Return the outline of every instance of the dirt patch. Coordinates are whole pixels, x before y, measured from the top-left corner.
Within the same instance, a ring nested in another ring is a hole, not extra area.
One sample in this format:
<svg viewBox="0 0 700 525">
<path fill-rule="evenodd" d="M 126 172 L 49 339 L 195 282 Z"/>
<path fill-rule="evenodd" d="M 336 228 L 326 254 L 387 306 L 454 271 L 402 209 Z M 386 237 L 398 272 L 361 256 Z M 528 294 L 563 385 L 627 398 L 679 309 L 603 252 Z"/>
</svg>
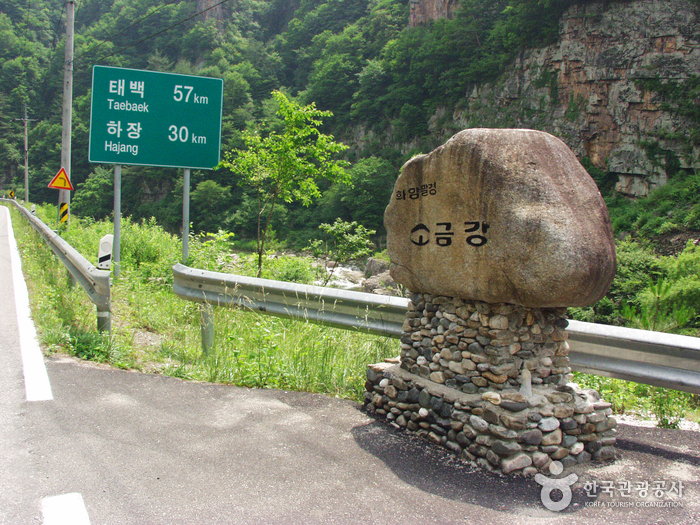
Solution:
<svg viewBox="0 0 700 525">
<path fill-rule="evenodd" d="M 700 245 L 700 231 L 689 230 L 689 231 L 676 232 L 665 234 L 655 240 L 656 248 L 658 253 L 665 256 L 676 256 L 685 249 L 688 241 L 693 241 L 696 245 Z"/>
<path fill-rule="evenodd" d="M 140 370 L 145 373 L 161 373 L 166 364 L 158 361 L 154 359 L 153 352 L 158 350 L 164 339 L 164 335 L 155 332 L 139 329 L 135 329 L 133 335 L 132 346 L 134 354 Z"/>
<path fill-rule="evenodd" d="M 162 335 L 154 332 L 143 330 L 138 330 L 138 329 L 134 331 L 133 340 L 133 346 L 140 349 L 143 348 L 147 348 L 149 349 L 154 346 L 160 346 L 162 341 L 163 337 Z"/>
</svg>

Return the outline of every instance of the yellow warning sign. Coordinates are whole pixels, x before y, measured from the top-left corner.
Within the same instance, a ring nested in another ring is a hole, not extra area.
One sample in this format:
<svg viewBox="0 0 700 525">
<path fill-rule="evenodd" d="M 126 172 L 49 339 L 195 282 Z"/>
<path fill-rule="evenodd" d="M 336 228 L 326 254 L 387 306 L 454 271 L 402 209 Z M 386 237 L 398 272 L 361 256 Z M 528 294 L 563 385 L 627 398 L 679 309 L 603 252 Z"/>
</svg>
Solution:
<svg viewBox="0 0 700 525">
<path fill-rule="evenodd" d="M 48 187 L 53 189 L 66 190 L 74 190 L 72 185 L 64 168 L 62 167 L 56 175 L 49 184 Z"/>
<path fill-rule="evenodd" d="M 14 199 L 15 197 L 15 192 L 12 190 L 10 190 L 9 193 L 9 197 L 10 199 Z"/>
</svg>

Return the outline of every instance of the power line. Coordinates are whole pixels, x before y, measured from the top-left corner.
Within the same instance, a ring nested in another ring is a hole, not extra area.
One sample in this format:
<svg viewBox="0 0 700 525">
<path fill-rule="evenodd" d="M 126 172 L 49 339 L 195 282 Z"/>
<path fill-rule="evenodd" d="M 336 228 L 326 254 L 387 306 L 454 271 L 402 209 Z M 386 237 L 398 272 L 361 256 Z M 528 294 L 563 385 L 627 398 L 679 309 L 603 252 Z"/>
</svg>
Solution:
<svg viewBox="0 0 700 525">
<path fill-rule="evenodd" d="M 63 13 L 65 12 L 66 3 L 64 0 L 62 3 L 62 9 L 61 14 L 58 18 L 54 30 L 54 34 L 53 47 L 55 48 L 57 43 L 58 33 L 58 29 L 63 17 Z"/>
<path fill-rule="evenodd" d="M 178 22 L 162 30 L 148 36 L 134 43 L 124 47 L 119 50 L 101 58 L 100 61 L 115 55 L 125 50 L 135 46 L 143 42 L 155 37 L 172 29 L 198 16 L 227 2 L 229 0 L 223 0 L 213 6 L 212 6 Z"/>
<path fill-rule="evenodd" d="M 144 20 L 155 14 L 162 9 L 170 5 L 172 5 L 176 2 L 181 0 L 172 0 L 169 2 L 161 5 L 157 7 L 122 30 L 112 35 L 105 37 L 99 45 L 80 55 L 75 59 L 77 60 L 81 59 L 87 55 L 93 54 L 97 50 L 108 42 L 130 29 Z"/>
<path fill-rule="evenodd" d="M 152 34 L 140 40 L 102 57 L 94 62 L 100 62 L 120 53 L 125 50 L 135 46 L 170 30 L 198 16 L 223 4 L 229 1 L 227 0 L 223 0 L 212 6 L 182 20 L 162 30 Z"/>
<path fill-rule="evenodd" d="M 25 20 L 24 29 L 26 37 L 23 44 L 22 55 L 24 56 L 26 52 L 27 44 L 29 39 L 28 36 L 29 33 L 28 28 L 29 14 L 31 10 L 31 0 L 27 0 L 27 5 L 25 15 Z"/>
</svg>

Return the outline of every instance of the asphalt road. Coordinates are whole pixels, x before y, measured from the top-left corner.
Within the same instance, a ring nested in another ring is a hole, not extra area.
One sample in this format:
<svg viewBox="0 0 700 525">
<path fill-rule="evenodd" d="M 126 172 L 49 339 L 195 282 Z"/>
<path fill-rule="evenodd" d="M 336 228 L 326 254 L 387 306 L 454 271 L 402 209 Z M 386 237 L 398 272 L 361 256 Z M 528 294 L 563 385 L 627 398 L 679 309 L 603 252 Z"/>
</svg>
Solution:
<svg viewBox="0 0 700 525">
<path fill-rule="evenodd" d="M 91 524 L 410 524 L 414 523 L 537 524 L 700 524 L 700 432 L 651 429 L 620 425 L 619 458 L 615 463 L 577 468 L 572 503 L 560 513 L 547 510 L 540 499 L 541 486 L 531 479 L 501 477 L 475 469 L 441 449 L 369 417 L 354 403 L 319 395 L 271 390 L 253 390 L 223 385 L 188 382 L 172 378 L 111 369 L 66 357 L 44 358 L 53 399 L 27 402 L 12 278 L 4 209 L 0 208 L 0 458 L 0 524 L 50 523 L 54 496 L 81 504 L 67 509 L 65 523 L 79 524 L 81 511 Z M 665 482 L 662 498 L 640 495 L 638 488 L 645 482 Z M 670 494 L 671 483 L 682 484 L 682 494 Z M 626 481 L 633 485 L 629 497 L 622 493 Z"/>
</svg>

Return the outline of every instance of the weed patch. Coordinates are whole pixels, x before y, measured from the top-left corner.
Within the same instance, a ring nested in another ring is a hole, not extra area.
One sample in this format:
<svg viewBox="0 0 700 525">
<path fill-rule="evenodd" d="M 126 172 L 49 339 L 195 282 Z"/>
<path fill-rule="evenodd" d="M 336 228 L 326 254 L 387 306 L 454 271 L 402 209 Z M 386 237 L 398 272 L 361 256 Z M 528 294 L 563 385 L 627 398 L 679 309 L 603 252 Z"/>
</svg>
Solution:
<svg viewBox="0 0 700 525">
<path fill-rule="evenodd" d="M 208 355 L 202 354 L 198 304 L 177 298 L 172 291 L 172 267 L 181 257 L 180 240 L 164 231 L 152 220 L 136 223 L 127 218 L 122 223 L 121 278 L 112 280 L 112 338 L 96 332 L 96 310 L 80 287 L 71 288 L 65 270 L 40 237 L 17 212 L 13 212 L 13 223 L 31 296 L 32 310 L 41 342 L 47 352 L 63 352 L 84 359 L 191 380 L 209 381 L 258 388 L 279 388 L 327 394 L 362 401 L 366 365 L 398 354 L 397 342 L 391 339 L 324 327 L 305 322 L 280 319 L 231 308 L 216 308 L 215 313 L 216 339 L 214 350 Z M 191 266 L 254 276 L 257 269 L 255 255 L 232 253 L 231 235 L 221 232 L 190 237 Z M 309 283 L 318 278 L 318 272 L 310 258 L 267 255 L 263 278 Z M 113 229 L 108 222 L 83 221 L 74 217 L 72 226 L 62 236 L 89 260 L 96 260 L 98 240 Z M 157 334 L 157 344 L 138 344 L 144 333 Z M 50 207 L 39 207 L 39 216 L 48 223 L 52 220 Z"/>
</svg>

